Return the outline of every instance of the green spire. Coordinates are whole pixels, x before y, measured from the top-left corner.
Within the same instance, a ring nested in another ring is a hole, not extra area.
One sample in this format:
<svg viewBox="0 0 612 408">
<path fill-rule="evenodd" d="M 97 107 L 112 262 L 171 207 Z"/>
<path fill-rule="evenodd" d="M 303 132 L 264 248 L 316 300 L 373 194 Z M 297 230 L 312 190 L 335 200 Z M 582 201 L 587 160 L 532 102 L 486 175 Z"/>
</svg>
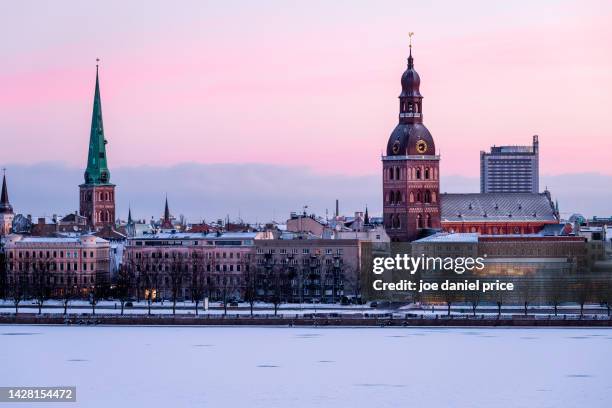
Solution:
<svg viewBox="0 0 612 408">
<path fill-rule="evenodd" d="M 110 184 L 110 173 L 107 166 L 106 150 L 105 146 L 107 142 L 104 135 L 101 102 L 98 73 L 98 64 L 96 64 L 96 79 L 94 100 L 90 136 L 88 158 L 87 168 L 85 172 L 85 184 Z"/>
</svg>

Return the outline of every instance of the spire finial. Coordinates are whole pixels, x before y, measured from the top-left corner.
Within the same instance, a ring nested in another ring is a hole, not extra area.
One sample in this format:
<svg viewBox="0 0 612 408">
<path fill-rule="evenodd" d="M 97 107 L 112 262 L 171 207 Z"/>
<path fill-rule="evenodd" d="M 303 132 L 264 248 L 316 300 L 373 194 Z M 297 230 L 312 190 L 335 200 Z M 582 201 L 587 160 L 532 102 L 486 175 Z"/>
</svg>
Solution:
<svg viewBox="0 0 612 408">
<path fill-rule="evenodd" d="M 409 48 L 408 67 L 409 69 L 413 68 L 412 46 L 412 38 L 414 34 L 414 32 L 410 32 L 408 33 L 409 37 Z"/>
</svg>

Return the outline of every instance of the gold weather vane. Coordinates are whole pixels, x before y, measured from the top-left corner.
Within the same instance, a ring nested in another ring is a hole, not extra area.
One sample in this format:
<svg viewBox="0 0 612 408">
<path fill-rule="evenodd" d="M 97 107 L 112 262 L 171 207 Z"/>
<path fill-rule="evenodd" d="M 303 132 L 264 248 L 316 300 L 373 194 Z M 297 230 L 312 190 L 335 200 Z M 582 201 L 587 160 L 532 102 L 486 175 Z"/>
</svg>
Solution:
<svg viewBox="0 0 612 408">
<path fill-rule="evenodd" d="M 408 33 L 409 37 L 409 47 L 411 50 L 412 46 L 412 37 L 414 34 L 414 32 L 410 32 Z"/>
</svg>

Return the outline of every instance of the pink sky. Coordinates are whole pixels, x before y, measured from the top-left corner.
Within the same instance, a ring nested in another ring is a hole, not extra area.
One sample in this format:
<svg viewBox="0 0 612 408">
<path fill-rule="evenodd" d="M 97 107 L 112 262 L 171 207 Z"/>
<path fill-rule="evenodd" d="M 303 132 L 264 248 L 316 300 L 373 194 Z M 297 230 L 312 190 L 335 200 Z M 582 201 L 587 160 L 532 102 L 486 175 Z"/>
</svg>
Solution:
<svg viewBox="0 0 612 408">
<path fill-rule="evenodd" d="M 399 1 L 371 2 L 195 2 L 108 2 L 98 5 L 77 1 L 3 5 L 0 35 L 9 40 L 0 42 L 0 164 L 58 161 L 85 167 L 91 113 L 96 57 L 100 57 L 103 111 L 111 168 L 146 164 L 164 166 L 184 162 L 214 163 L 247 162 L 309 166 L 321 173 L 372 174 L 380 170 L 380 153 L 397 121 L 399 81 L 408 52 L 408 31 L 414 31 L 414 62 L 422 80 L 425 120 L 443 157 L 443 172 L 476 177 L 479 151 L 493 144 L 528 144 L 533 134 L 541 135 L 541 173 L 554 174 L 593 171 L 612 175 L 609 154 L 612 138 L 612 4 L 604 1 L 447 2 Z"/>
</svg>

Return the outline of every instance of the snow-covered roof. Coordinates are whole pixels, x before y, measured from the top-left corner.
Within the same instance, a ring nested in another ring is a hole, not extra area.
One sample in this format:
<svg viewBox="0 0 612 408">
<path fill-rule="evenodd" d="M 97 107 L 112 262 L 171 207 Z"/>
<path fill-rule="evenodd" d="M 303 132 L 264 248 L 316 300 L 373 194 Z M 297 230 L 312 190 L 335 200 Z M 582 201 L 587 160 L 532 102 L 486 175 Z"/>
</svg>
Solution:
<svg viewBox="0 0 612 408">
<path fill-rule="evenodd" d="M 161 232 L 154 234 L 145 234 L 131 239 L 137 240 L 207 240 L 242 239 L 255 239 L 258 233 L 254 232 L 231 232 L 218 234 L 216 233 L 206 233 L 184 232 Z"/>
<path fill-rule="evenodd" d="M 479 235 L 478 233 L 437 233 L 436 234 L 414 241 L 416 243 L 441 242 L 440 243 L 448 242 L 451 243 L 477 243 Z"/>
</svg>

